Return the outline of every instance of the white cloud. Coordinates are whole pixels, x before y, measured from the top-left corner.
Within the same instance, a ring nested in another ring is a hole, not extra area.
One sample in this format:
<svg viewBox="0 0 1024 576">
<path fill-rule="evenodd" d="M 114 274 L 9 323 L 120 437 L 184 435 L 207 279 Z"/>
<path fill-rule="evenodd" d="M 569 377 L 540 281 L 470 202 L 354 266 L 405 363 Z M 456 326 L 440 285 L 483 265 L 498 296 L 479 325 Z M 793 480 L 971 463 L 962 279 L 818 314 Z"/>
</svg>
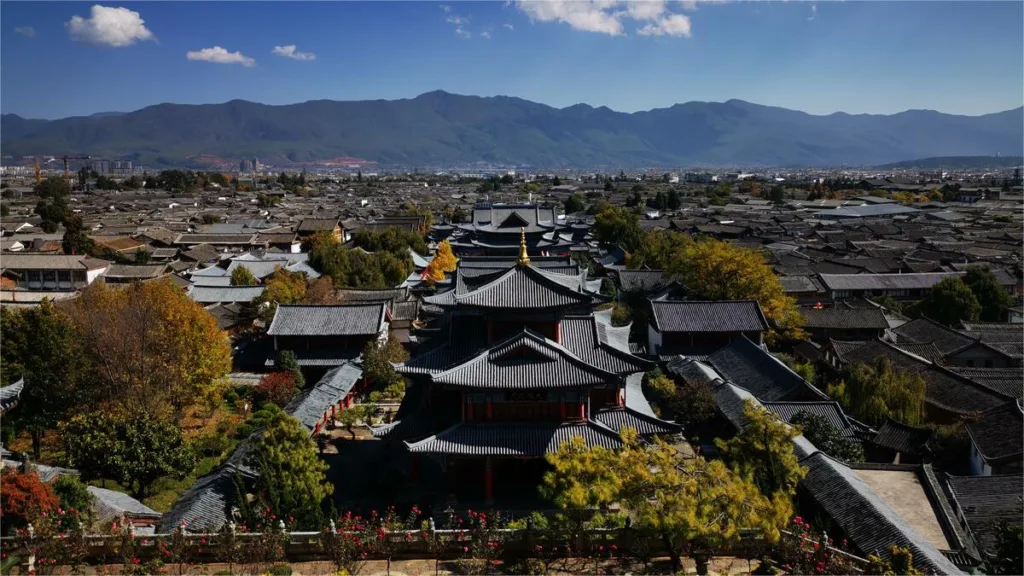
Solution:
<svg viewBox="0 0 1024 576">
<path fill-rule="evenodd" d="M 13 30 L 18 34 L 30 38 L 35 36 L 36 32 L 34 28 L 30 26 L 23 26 L 21 27 L 17 27 Z"/>
<path fill-rule="evenodd" d="M 451 11 L 452 7 L 449 5 L 439 5 L 440 9 L 446 13 L 452 12 Z"/>
<path fill-rule="evenodd" d="M 315 60 L 316 56 L 314 53 L 297 51 L 297 45 L 286 45 L 284 46 L 275 46 L 272 51 L 273 54 L 287 58 L 304 61 Z"/>
<path fill-rule="evenodd" d="M 147 29 L 139 13 L 122 7 L 107 7 L 96 5 L 91 7 L 90 17 L 73 16 L 65 25 L 72 39 L 76 41 L 115 47 L 129 46 L 138 41 L 156 40 L 151 31 Z"/>
<path fill-rule="evenodd" d="M 466 27 L 470 22 L 470 18 L 457 15 L 451 15 L 446 18 L 446 22 L 455 26 L 455 34 L 464 38 L 471 38 L 474 34 L 466 29 Z"/>
<path fill-rule="evenodd" d="M 230 52 L 219 46 L 215 46 L 210 48 L 206 48 L 196 51 L 191 51 L 187 52 L 187 59 L 194 61 L 205 61 L 220 64 L 240 64 L 246 67 L 251 67 L 255 65 L 255 59 L 244 56 L 240 51 Z"/>
<path fill-rule="evenodd" d="M 509 23 L 506 23 L 502 26 L 512 31 L 514 31 L 514 27 L 513 25 Z"/>
<path fill-rule="evenodd" d="M 810 21 L 816 19 L 817 11 L 817 5 L 812 3 L 811 8 L 811 15 L 806 19 Z"/>
<path fill-rule="evenodd" d="M 516 6 L 532 20 L 543 22 L 559 22 L 567 24 L 574 29 L 583 31 L 607 34 L 615 36 L 623 34 L 622 14 L 610 10 L 620 3 L 614 0 L 521 0 Z"/>
<path fill-rule="evenodd" d="M 691 34 L 691 22 L 688 16 L 680 14 L 670 14 L 653 23 L 649 24 L 637 30 L 638 34 L 644 36 L 666 36 L 689 37 Z"/>
<path fill-rule="evenodd" d="M 665 0 L 519 0 L 515 6 L 533 21 L 564 23 L 576 30 L 619 36 L 625 34 L 625 21 L 631 20 L 644 25 L 637 29 L 637 33 L 644 36 L 689 36 L 691 32 L 691 21 L 687 16 L 669 11 Z M 677 3 L 684 9 L 696 8 L 696 0 L 685 0 Z"/>
<path fill-rule="evenodd" d="M 684 10 L 691 11 L 696 10 L 698 4 L 697 0 L 680 0 L 680 4 Z"/>
<path fill-rule="evenodd" d="M 489 31 L 484 31 L 479 33 L 479 36 L 486 39 L 491 39 L 491 35 Z"/>
</svg>

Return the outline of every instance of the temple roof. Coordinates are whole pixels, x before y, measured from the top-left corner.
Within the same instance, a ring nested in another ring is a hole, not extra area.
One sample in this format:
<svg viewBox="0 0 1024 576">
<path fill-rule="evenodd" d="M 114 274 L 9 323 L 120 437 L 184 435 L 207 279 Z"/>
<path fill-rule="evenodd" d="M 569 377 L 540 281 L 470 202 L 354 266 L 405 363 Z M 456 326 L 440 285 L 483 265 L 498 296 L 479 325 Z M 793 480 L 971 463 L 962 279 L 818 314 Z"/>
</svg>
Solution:
<svg viewBox="0 0 1024 576">
<path fill-rule="evenodd" d="M 487 206 L 478 206 L 474 208 L 472 224 L 459 226 L 465 230 L 482 232 L 520 234 L 523 230 L 527 233 L 546 232 L 554 230 L 558 227 L 554 208 L 542 208 L 536 204 L 522 205 L 500 204 L 494 204 Z"/>
<path fill-rule="evenodd" d="M 267 334 L 273 336 L 323 336 L 368 335 L 378 334 L 383 328 L 386 318 L 386 305 L 382 303 L 350 305 L 279 305 Z"/>
<path fill-rule="evenodd" d="M 415 443 L 406 443 L 409 452 L 471 456 L 526 456 L 541 457 L 556 450 L 558 446 L 576 436 L 581 436 L 588 446 L 600 446 L 610 449 L 618 449 L 622 444 L 616 432 L 597 422 L 559 423 L 489 423 L 461 423 Z"/>
<path fill-rule="evenodd" d="M 479 277 L 480 285 L 470 280 L 457 269 L 453 280 L 454 288 L 441 294 L 424 298 L 424 303 L 442 306 L 467 306 L 483 308 L 522 309 L 545 309 L 589 304 L 595 301 L 595 295 L 587 290 L 585 271 L 572 275 L 560 274 L 530 265 L 520 265 L 503 271 L 497 270 L 495 274 Z"/>
<path fill-rule="evenodd" d="M 630 353 L 628 346 L 628 338 L 630 326 L 614 327 L 602 321 L 604 315 L 596 314 L 592 316 L 567 316 L 561 320 L 561 342 L 564 347 L 589 364 L 607 371 L 620 374 L 649 370 L 653 364 Z"/>
<path fill-rule="evenodd" d="M 514 390 L 601 386 L 607 384 L 617 385 L 620 379 L 617 375 L 589 364 L 559 344 L 529 330 L 524 330 L 468 360 L 450 369 L 433 375 L 433 382 L 464 388 Z"/>
</svg>

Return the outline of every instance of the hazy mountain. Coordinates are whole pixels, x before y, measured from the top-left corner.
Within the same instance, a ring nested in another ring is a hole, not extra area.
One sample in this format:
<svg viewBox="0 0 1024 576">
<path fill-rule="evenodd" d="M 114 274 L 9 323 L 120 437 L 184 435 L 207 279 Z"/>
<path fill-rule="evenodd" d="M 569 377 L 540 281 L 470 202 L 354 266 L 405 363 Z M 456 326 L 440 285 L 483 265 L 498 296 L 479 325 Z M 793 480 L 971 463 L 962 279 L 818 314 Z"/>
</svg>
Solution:
<svg viewBox="0 0 1024 576">
<path fill-rule="evenodd" d="M 1010 168 L 1024 166 L 1024 157 L 1020 156 L 955 156 L 951 157 L 934 157 L 909 160 L 878 166 L 881 170 L 894 168 L 901 169 L 913 168 L 930 169 L 951 169 L 955 170 L 970 169 L 1003 168 Z"/>
<path fill-rule="evenodd" d="M 4 152 L 15 157 L 32 154 L 83 154 L 135 160 L 149 165 L 181 165 L 190 157 L 205 155 L 231 159 L 256 156 L 273 164 L 349 156 L 390 164 L 437 166 L 480 162 L 548 167 L 581 167 L 774 165 L 778 166 L 871 165 L 932 156 L 1021 155 L 1024 138 L 1024 108 L 971 118 L 916 109 L 892 115 L 853 115 L 842 113 L 821 116 L 734 100 L 721 103 L 695 102 L 630 114 L 580 104 L 560 109 L 512 97 L 473 97 L 434 91 L 412 99 L 339 102 L 324 100 L 275 107 L 241 100 L 209 105 L 160 104 L 129 113 L 39 121 L 6 114 L 0 120 Z"/>
</svg>

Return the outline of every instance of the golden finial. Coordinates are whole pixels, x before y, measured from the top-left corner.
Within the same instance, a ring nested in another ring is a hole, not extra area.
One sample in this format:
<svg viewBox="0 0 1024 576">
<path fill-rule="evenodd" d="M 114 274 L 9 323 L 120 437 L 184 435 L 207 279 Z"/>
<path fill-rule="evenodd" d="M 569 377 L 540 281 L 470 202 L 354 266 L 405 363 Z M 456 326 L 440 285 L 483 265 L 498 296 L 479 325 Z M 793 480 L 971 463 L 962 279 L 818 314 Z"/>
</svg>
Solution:
<svg viewBox="0 0 1024 576">
<path fill-rule="evenodd" d="M 518 265 L 526 265 L 530 264 L 530 259 L 528 255 L 525 234 L 525 228 L 521 228 L 521 234 L 520 251 Z"/>
</svg>

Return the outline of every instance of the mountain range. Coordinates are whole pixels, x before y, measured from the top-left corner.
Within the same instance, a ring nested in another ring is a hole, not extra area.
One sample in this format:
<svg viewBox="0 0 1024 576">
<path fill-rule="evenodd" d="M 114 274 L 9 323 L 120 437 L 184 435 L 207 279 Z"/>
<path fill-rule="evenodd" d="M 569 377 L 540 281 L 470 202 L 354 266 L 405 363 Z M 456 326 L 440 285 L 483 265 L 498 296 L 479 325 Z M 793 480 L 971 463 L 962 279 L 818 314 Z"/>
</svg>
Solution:
<svg viewBox="0 0 1024 576">
<path fill-rule="evenodd" d="M 204 105 L 161 104 L 126 113 L 107 113 L 56 120 L 34 120 L 7 113 L 0 117 L 0 137 L 4 155 L 16 158 L 32 155 L 85 155 L 128 160 L 149 166 L 185 166 L 198 157 L 232 160 L 256 157 L 269 164 L 286 165 L 339 157 L 361 158 L 388 166 L 440 167 L 478 163 L 555 168 L 675 166 L 869 166 L 925 157 L 1021 155 L 1024 151 L 1024 107 L 980 116 L 951 115 L 929 110 L 912 110 L 890 115 L 846 114 L 815 115 L 736 100 L 721 102 L 692 102 L 630 114 L 582 104 L 560 109 L 514 97 L 475 97 L 437 91 L 402 100 L 344 101 L 319 100 L 289 105 L 267 105 L 240 100 Z"/>
</svg>

